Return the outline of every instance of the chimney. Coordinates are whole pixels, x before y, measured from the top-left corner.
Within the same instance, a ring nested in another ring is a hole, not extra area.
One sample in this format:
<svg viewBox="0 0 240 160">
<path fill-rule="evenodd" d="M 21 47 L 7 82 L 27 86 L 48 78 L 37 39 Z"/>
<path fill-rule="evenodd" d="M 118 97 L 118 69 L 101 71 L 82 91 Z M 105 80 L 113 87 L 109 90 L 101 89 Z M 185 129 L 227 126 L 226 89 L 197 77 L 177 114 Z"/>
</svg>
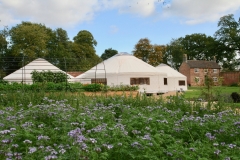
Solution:
<svg viewBox="0 0 240 160">
<path fill-rule="evenodd" d="M 187 54 L 183 54 L 183 62 L 186 62 L 187 64 Z"/>
<path fill-rule="evenodd" d="M 213 61 L 216 62 L 216 56 L 213 56 Z"/>
</svg>

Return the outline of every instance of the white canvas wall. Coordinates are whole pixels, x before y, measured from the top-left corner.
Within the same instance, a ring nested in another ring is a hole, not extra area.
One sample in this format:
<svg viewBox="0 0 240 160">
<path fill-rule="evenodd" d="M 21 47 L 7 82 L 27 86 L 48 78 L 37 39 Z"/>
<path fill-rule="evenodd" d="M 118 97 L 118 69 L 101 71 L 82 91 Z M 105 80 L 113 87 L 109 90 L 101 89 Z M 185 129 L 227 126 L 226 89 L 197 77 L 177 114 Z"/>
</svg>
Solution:
<svg viewBox="0 0 240 160">
<path fill-rule="evenodd" d="M 75 78 L 76 83 L 77 82 L 86 83 L 91 83 L 91 79 L 98 78 L 107 78 L 107 85 L 111 86 L 114 85 L 130 85 L 130 78 L 140 78 L 149 77 L 150 79 L 150 85 L 145 84 L 143 85 L 139 85 L 140 89 L 138 90 L 141 92 L 154 93 L 165 92 L 169 91 L 167 86 L 163 84 L 163 78 L 167 76 L 167 74 L 159 71 L 154 67 L 131 55 L 127 54 L 119 54 L 99 64 L 86 72 Z"/>
<path fill-rule="evenodd" d="M 155 68 L 162 72 L 166 72 L 168 80 L 168 90 L 171 91 L 177 91 L 181 90 L 181 89 L 185 91 L 186 89 L 187 91 L 187 77 L 183 75 L 169 66 L 165 64 L 161 64 Z M 185 85 L 184 86 L 180 85 L 179 86 L 179 81 L 185 81 Z"/>
</svg>

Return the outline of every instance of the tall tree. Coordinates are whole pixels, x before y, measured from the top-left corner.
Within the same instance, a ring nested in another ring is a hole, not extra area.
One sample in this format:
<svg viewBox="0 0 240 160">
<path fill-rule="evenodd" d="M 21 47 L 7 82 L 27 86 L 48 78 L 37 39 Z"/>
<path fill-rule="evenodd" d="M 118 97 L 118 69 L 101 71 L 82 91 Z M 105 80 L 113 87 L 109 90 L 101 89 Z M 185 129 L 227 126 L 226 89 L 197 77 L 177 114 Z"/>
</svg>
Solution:
<svg viewBox="0 0 240 160">
<path fill-rule="evenodd" d="M 50 42 L 48 45 L 48 49 L 49 53 L 46 58 L 50 61 L 48 62 L 50 62 L 58 67 L 63 70 L 65 70 L 68 68 L 65 68 L 65 62 L 67 58 L 69 63 L 70 64 L 72 63 L 68 60 L 71 58 L 70 45 L 71 47 L 68 35 L 66 31 L 61 28 L 57 28 L 57 29 L 53 31 L 50 35 L 51 35 Z"/>
<path fill-rule="evenodd" d="M 8 43 L 7 39 L 8 35 L 9 32 L 8 27 L 4 27 L 4 29 L 0 31 L 0 79 L 1 79 L 6 75 L 5 71 L 6 67 L 5 65 L 6 61 L 5 63 L 6 59 L 6 55 L 8 51 Z"/>
<path fill-rule="evenodd" d="M 149 61 L 149 55 L 153 52 L 153 48 L 151 44 L 150 45 L 150 40 L 147 38 L 143 38 L 142 40 L 141 38 L 135 46 L 134 50 L 132 51 L 134 56 L 135 56 L 140 59 L 143 60 L 143 61 L 148 63 Z"/>
<path fill-rule="evenodd" d="M 163 45 L 153 45 L 152 47 L 153 49 L 150 55 L 149 56 L 149 62 L 147 62 L 153 66 L 157 66 L 161 63 L 164 63 L 163 58 L 164 52 L 165 54 L 166 47 Z"/>
<path fill-rule="evenodd" d="M 100 62 L 101 60 L 99 56 L 97 54 L 96 56 L 95 46 L 97 45 L 97 41 L 95 40 L 93 36 L 89 31 L 83 30 L 82 30 L 73 38 L 74 42 L 71 45 L 71 51 L 72 57 L 75 57 L 75 63 L 73 63 L 75 68 L 79 68 L 77 69 L 80 70 L 84 71 L 89 69 Z"/>
<path fill-rule="evenodd" d="M 24 56 L 33 59 L 40 57 L 44 57 L 48 55 L 49 52 L 47 46 L 50 40 L 50 34 L 52 31 L 51 29 L 42 24 L 33 23 L 29 22 L 22 22 L 22 23 L 17 25 L 17 26 L 11 28 L 10 33 L 10 40 L 11 44 L 12 54 L 16 56 Z"/>
<path fill-rule="evenodd" d="M 177 38 L 179 39 L 172 39 L 170 43 L 166 46 L 166 50 L 164 56 L 165 61 L 167 61 L 167 65 L 168 64 L 173 68 L 177 70 L 178 70 L 182 62 L 183 58 L 183 54 L 187 54 L 187 51 L 183 49 L 183 45 L 181 44 L 182 38 Z"/>
<path fill-rule="evenodd" d="M 105 60 L 119 53 L 118 52 L 118 51 L 111 48 L 107 49 L 106 48 L 104 52 L 101 56 L 101 59 L 104 60 Z"/>
<path fill-rule="evenodd" d="M 213 60 L 213 57 L 216 56 L 217 52 L 216 53 L 216 48 L 212 47 L 215 45 L 215 41 L 213 37 L 209 36 L 207 36 L 204 34 L 190 34 L 192 35 L 187 35 L 183 38 L 181 38 L 181 42 L 183 49 L 187 52 L 184 52 L 188 55 L 189 59 L 204 60 Z"/>
<path fill-rule="evenodd" d="M 240 18 L 238 22 L 234 19 L 233 14 L 231 14 L 221 17 L 218 23 L 218 27 L 220 27 L 215 33 L 215 37 L 216 37 L 218 41 L 225 45 L 229 50 L 233 50 L 239 52 L 240 52 Z"/>
<path fill-rule="evenodd" d="M 236 59 L 237 54 L 240 55 L 240 18 L 238 22 L 234 19 L 234 15 L 232 14 L 231 14 L 221 17 L 218 23 L 218 27 L 220 27 L 215 33 L 215 38 L 217 39 L 218 43 L 219 52 L 221 52 L 221 63 L 225 70 L 234 70 L 238 64 L 239 65 L 240 65 L 240 61 Z"/>
<path fill-rule="evenodd" d="M 165 46 L 161 45 L 153 45 L 151 44 L 149 39 L 147 38 L 143 38 L 142 40 L 141 38 L 135 46 L 134 50 L 132 51 L 133 55 L 147 63 L 152 65 L 155 66 L 160 65 L 158 64 L 163 63 L 163 59 L 165 51 Z"/>
</svg>

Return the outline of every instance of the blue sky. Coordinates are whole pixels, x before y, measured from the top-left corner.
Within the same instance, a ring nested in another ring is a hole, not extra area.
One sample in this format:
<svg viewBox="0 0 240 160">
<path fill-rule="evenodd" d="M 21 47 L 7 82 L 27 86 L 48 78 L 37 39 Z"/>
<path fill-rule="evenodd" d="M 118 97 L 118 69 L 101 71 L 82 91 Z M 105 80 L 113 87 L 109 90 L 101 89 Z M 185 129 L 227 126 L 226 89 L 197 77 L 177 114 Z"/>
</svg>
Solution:
<svg viewBox="0 0 240 160">
<path fill-rule="evenodd" d="M 71 40 L 80 30 L 87 30 L 92 33 L 98 44 L 96 48 L 96 52 L 99 56 L 103 53 L 105 49 L 112 48 L 120 52 L 125 52 L 132 53 L 134 46 L 141 38 L 149 38 L 152 44 L 166 45 L 173 39 L 183 37 L 188 34 L 199 33 L 203 33 L 207 35 L 213 36 L 215 32 L 218 29 L 217 24 L 221 16 L 233 13 L 237 21 L 240 16 L 240 0 L 153 0 L 0 0 L 0 30 L 5 26 L 11 27 L 24 21 L 30 21 L 36 23 L 42 23 L 53 29 L 60 28 L 60 27 L 66 30 L 70 39 Z"/>
</svg>

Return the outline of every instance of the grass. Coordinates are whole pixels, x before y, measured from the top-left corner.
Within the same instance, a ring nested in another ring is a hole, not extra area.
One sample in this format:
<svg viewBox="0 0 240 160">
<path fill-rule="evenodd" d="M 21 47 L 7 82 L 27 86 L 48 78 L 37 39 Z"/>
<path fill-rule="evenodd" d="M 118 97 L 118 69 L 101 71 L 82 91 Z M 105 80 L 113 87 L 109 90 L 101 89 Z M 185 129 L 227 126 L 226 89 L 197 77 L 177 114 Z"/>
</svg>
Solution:
<svg viewBox="0 0 240 160">
<path fill-rule="evenodd" d="M 213 94 L 217 95 L 215 96 L 221 95 L 228 96 L 232 95 L 230 94 L 234 92 L 240 93 L 240 87 L 235 87 L 219 86 L 214 86 L 212 89 Z M 188 89 L 185 93 L 185 98 L 190 99 L 197 99 L 202 97 L 202 94 L 203 90 L 207 90 L 203 87 L 188 87 Z"/>
<path fill-rule="evenodd" d="M 149 160 L 156 160 L 160 159 L 171 160 L 211 159 L 215 160 L 224 159 L 238 160 L 240 156 L 240 134 L 239 130 L 240 126 L 239 116 L 235 111 L 235 104 L 231 103 L 218 102 L 212 105 L 203 106 L 197 101 L 191 104 L 184 96 L 170 97 L 165 101 L 146 96 L 139 97 L 123 96 L 107 96 L 88 97 L 81 93 L 62 92 L 56 93 L 24 93 L 20 92 L 10 93 L 6 93 L 0 95 L 0 159 L 25 159 L 29 160 L 42 159 L 48 160 L 53 159 L 67 160 L 70 159 L 96 159 L 105 160 L 109 159 L 114 160 L 128 159 Z"/>
</svg>

